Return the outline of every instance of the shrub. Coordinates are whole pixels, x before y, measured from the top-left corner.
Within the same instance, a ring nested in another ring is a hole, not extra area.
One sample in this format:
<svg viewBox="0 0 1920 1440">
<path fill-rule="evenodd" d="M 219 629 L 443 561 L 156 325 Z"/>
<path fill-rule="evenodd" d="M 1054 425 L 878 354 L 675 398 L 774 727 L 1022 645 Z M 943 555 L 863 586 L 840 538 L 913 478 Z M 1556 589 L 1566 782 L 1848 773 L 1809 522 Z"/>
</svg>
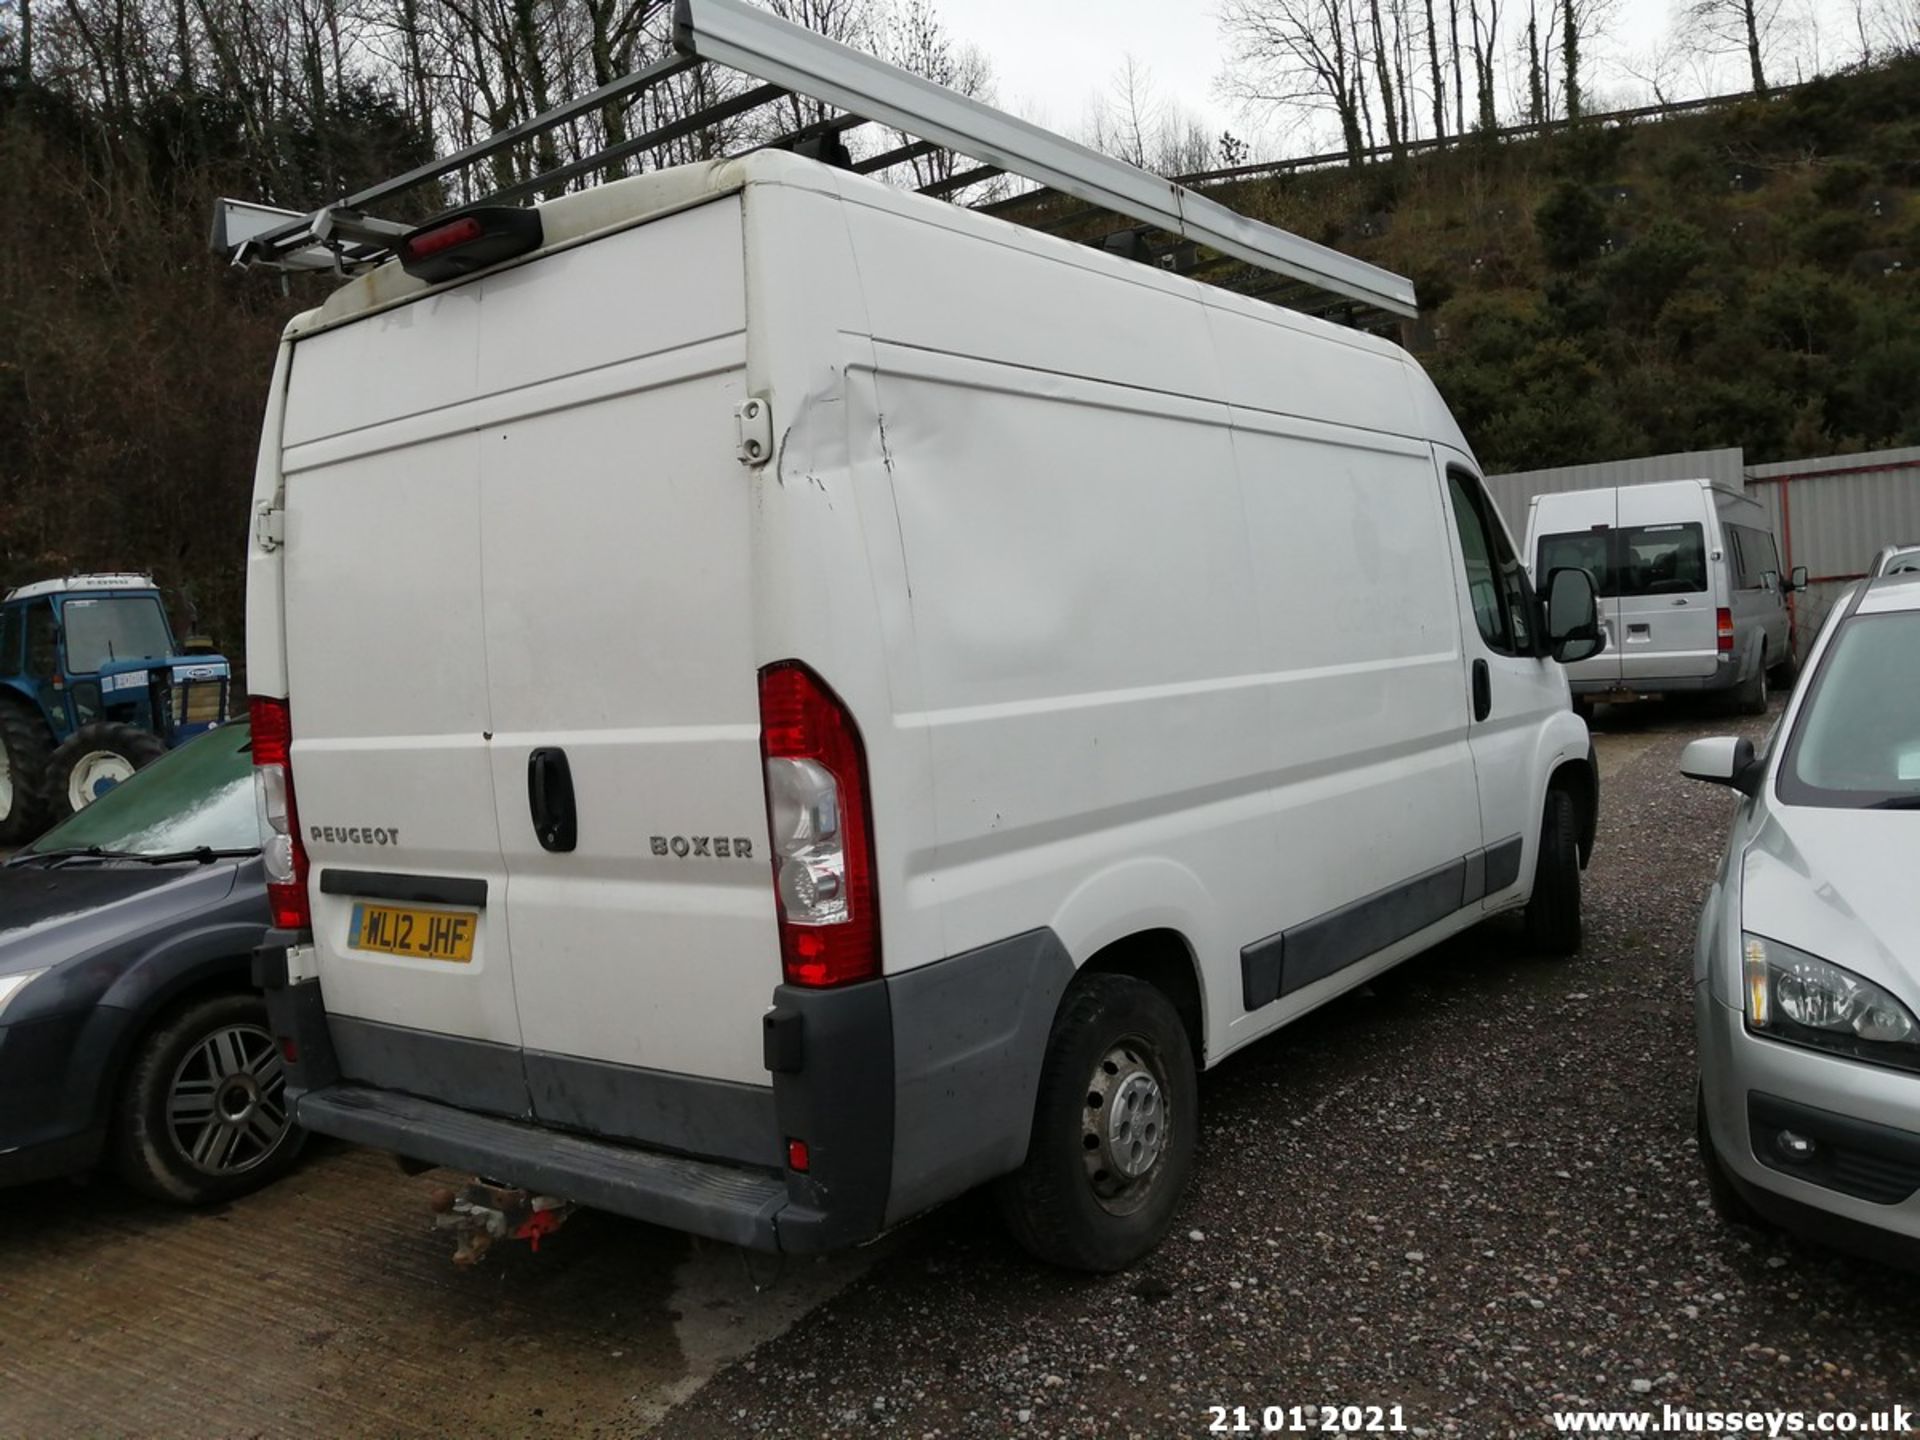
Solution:
<svg viewBox="0 0 1920 1440">
<path fill-rule="evenodd" d="M 1535 211 L 1534 224 L 1544 258 L 1552 268 L 1565 270 L 1579 267 L 1597 256 L 1606 234 L 1606 216 L 1604 208 L 1585 186 L 1570 180 L 1563 180 L 1557 183 Z"/>
<path fill-rule="evenodd" d="M 1852 203 L 1874 178 L 1874 168 L 1858 160 L 1840 160 L 1825 168 L 1814 183 L 1814 193 L 1822 203 L 1831 207 L 1840 207 Z"/>
<path fill-rule="evenodd" d="M 1868 244 L 1867 225 L 1862 216 L 1846 213 L 1829 213 L 1817 216 L 1798 227 L 1793 236 L 1793 251 L 1804 260 L 1831 269 L 1841 269 Z"/>
<path fill-rule="evenodd" d="M 1707 244 L 1698 227 L 1665 216 L 1653 224 L 1641 238 L 1624 251 L 1608 258 L 1603 267 L 1604 280 L 1619 306 L 1632 315 L 1649 318 L 1657 314 L 1669 298 L 1687 283 L 1707 256 Z"/>
</svg>

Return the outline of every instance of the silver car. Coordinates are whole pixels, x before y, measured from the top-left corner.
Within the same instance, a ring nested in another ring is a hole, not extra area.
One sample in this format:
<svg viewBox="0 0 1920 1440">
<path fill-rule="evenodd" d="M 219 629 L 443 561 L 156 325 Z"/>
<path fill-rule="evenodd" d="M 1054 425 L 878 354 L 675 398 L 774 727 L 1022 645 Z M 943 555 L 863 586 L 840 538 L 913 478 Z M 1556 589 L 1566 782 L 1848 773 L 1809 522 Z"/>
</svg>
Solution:
<svg viewBox="0 0 1920 1440">
<path fill-rule="evenodd" d="M 1867 575 L 1872 578 L 1888 575 L 1920 572 L 1920 545 L 1893 545 L 1882 548 Z"/>
<path fill-rule="evenodd" d="M 1682 753 L 1681 770 L 1693 778 L 1731 786 L 1745 794 L 1699 928 L 1694 973 L 1700 1073 L 1699 1138 L 1714 1205 L 1728 1220 L 1775 1223 L 1877 1258 L 1920 1263 L 1920 942 L 1920 573 L 1864 581 L 1835 609 L 1814 645 L 1803 677 L 1762 754 L 1745 738 L 1696 739 Z"/>
</svg>

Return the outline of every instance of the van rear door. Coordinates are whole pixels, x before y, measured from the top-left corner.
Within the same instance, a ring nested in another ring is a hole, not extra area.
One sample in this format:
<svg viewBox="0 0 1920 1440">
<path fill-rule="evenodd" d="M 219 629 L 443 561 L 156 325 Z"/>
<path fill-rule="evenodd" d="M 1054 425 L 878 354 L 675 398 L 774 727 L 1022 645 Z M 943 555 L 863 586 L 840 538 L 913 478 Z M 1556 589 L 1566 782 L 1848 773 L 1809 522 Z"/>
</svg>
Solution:
<svg viewBox="0 0 1920 1440">
<path fill-rule="evenodd" d="M 744 265 L 740 200 L 733 196 L 544 258 L 538 282 L 488 296 L 488 319 L 477 363 L 487 390 L 565 394 L 564 407 L 525 405 L 485 430 L 481 463 L 492 786 L 504 858 L 524 1059 L 535 1116 L 551 1125 L 733 1160 L 782 1164 L 761 1026 L 782 970 L 768 855 L 753 614 L 755 487 L 774 478 L 740 464 L 736 408 L 747 398 Z M 572 841 L 535 827 L 536 809 L 570 808 Z"/>
<path fill-rule="evenodd" d="M 488 742 L 490 719 L 481 602 L 480 435 L 458 418 L 472 387 L 478 299 L 471 286 L 300 340 L 295 346 L 282 435 L 285 484 L 284 613 L 298 818 L 312 866 L 314 944 L 335 1043 L 346 1078 L 495 1113 L 524 1114 L 527 1109 Z"/>
<path fill-rule="evenodd" d="M 1630 688 L 1645 682 L 1677 678 L 1713 676 L 1718 665 L 1716 604 L 1709 554 L 1717 540 L 1709 532 L 1708 492 L 1701 486 L 1660 486 L 1620 488 L 1613 556 L 1622 684 Z M 1677 490 L 1685 503 L 1675 505 Z"/>
<path fill-rule="evenodd" d="M 1609 489 L 1546 494 L 1535 500 L 1530 524 L 1533 532 L 1530 559 L 1534 586 L 1540 594 L 1546 593 L 1554 569 L 1577 568 L 1588 572 L 1598 598 L 1598 612 L 1608 643 L 1599 655 L 1563 667 L 1570 681 L 1619 686 L 1621 679 L 1621 634 L 1613 568 L 1613 537 L 1617 516 L 1617 491 Z"/>
</svg>

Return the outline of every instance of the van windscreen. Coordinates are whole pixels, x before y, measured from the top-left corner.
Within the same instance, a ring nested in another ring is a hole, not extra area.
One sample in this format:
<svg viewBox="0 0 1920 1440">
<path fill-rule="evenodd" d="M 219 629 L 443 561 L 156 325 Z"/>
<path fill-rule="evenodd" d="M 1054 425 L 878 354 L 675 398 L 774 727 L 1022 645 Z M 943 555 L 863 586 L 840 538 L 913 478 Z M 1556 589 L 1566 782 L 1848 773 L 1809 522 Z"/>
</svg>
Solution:
<svg viewBox="0 0 1920 1440">
<path fill-rule="evenodd" d="M 1555 568 L 1578 568 L 1587 571 L 1601 597 L 1637 596 L 1704 592 L 1708 585 L 1703 527 L 1697 522 L 1623 527 L 1601 527 L 1587 531 L 1545 535 L 1539 540 L 1535 582 L 1544 587 Z"/>
</svg>

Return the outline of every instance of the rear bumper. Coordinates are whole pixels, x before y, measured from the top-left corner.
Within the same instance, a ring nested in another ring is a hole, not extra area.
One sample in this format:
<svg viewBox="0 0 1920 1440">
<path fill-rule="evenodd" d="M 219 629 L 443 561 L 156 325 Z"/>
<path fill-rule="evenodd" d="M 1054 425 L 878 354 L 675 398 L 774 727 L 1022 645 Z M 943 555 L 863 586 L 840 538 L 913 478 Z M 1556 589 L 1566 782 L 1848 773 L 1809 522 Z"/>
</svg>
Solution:
<svg viewBox="0 0 1920 1440">
<path fill-rule="evenodd" d="M 368 1073 L 338 1036 L 351 1036 L 354 1024 L 329 1019 L 318 981 L 290 981 L 285 949 L 299 937 L 277 935 L 255 955 L 254 980 L 265 990 L 277 1038 L 293 1048 L 288 1087 L 296 1118 L 306 1129 L 634 1218 L 757 1249 L 805 1255 L 850 1246 L 1020 1164 L 1026 1151 L 1047 1037 L 1073 967 L 1056 936 L 1042 929 L 886 978 L 827 991 L 778 986 L 770 1009 L 743 1018 L 762 1027 L 771 1098 L 764 1143 L 743 1145 L 737 1104 L 695 1083 L 677 1091 L 675 1124 L 663 1147 L 654 1117 L 599 1114 L 607 1122 L 590 1134 L 537 1085 L 510 1106 L 484 1086 L 468 1092 L 443 1069 L 423 1095 Z M 786 1156 L 788 1140 L 804 1141 L 809 1157 L 805 1171 L 742 1161 Z M 444 1048 L 449 1037 L 391 1029 L 387 1041 Z"/>
<path fill-rule="evenodd" d="M 1725 664 L 1709 675 L 1660 677 L 1644 676 L 1619 680 L 1569 678 L 1572 695 L 1603 701 L 1626 701 L 1659 695 L 1726 691 L 1735 687 L 1740 679 L 1736 666 Z"/>
<path fill-rule="evenodd" d="M 402 1094 L 341 1083 L 303 1094 L 295 1103 L 296 1118 L 307 1129 L 471 1173 L 508 1177 L 515 1185 L 629 1217 L 752 1248 L 767 1250 L 805 1248 L 782 1244 L 777 1221 L 790 1202 L 786 1185 L 779 1175 L 618 1145 L 540 1128 L 536 1125 L 486 1116 Z"/>
</svg>

